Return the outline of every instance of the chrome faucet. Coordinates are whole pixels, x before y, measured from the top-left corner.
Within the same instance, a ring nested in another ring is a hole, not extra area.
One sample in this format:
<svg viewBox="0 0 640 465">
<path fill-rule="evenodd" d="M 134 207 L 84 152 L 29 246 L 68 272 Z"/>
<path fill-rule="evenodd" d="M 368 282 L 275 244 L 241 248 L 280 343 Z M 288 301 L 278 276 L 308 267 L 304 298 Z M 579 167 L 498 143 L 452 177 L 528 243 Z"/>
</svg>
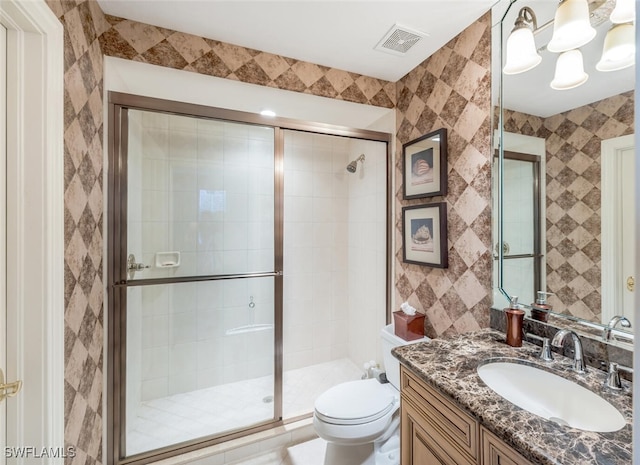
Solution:
<svg viewBox="0 0 640 465">
<path fill-rule="evenodd" d="M 538 357 L 540 359 L 547 362 L 553 361 L 553 356 L 551 351 L 549 338 L 538 336 L 534 334 L 530 333 L 525 333 L 525 337 L 540 341 L 542 343 L 542 347 Z"/>
<path fill-rule="evenodd" d="M 633 374 L 633 370 L 632 368 L 620 365 L 614 362 L 608 362 L 608 371 L 606 380 L 605 385 L 609 388 L 616 391 L 622 389 L 622 385 L 620 380 L 619 371 L 624 371 Z"/>
<path fill-rule="evenodd" d="M 602 337 L 605 342 L 610 340 L 612 331 L 619 323 L 621 327 L 627 328 L 631 328 L 631 322 L 624 316 L 617 315 L 612 317 L 608 324 L 603 329 Z"/>
<path fill-rule="evenodd" d="M 567 335 L 571 336 L 574 346 L 574 358 L 573 371 L 580 373 L 586 373 L 586 364 L 584 360 L 583 349 L 581 341 L 577 334 L 573 331 L 566 329 L 562 329 L 555 334 L 551 342 L 551 345 L 558 348 L 561 348 Z"/>
</svg>

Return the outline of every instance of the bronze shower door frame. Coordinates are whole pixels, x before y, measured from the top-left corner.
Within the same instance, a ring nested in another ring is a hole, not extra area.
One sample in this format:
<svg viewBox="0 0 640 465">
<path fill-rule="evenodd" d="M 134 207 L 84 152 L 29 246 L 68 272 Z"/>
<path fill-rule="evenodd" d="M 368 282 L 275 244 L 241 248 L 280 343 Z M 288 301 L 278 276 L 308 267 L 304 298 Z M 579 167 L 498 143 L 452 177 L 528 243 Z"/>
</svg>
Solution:
<svg viewBox="0 0 640 465">
<path fill-rule="evenodd" d="M 217 444 L 293 421 L 282 419 L 283 327 L 283 280 L 284 142 L 284 130 L 292 130 L 384 142 L 387 148 L 387 193 L 386 197 L 387 221 L 386 257 L 391 255 L 392 222 L 391 211 L 392 159 L 391 134 L 319 123 L 305 122 L 285 118 L 260 116 L 256 114 L 115 92 L 108 92 L 108 134 L 107 223 L 105 228 L 107 237 L 107 310 L 105 321 L 107 325 L 107 463 L 111 465 L 137 464 L 141 465 Z M 128 287 L 137 286 L 252 278 L 274 277 L 274 381 L 274 419 L 242 430 L 208 436 L 127 457 L 124 453 L 126 441 L 126 293 Z M 157 112 L 270 127 L 274 129 L 274 270 L 270 272 L 129 280 L 126 272 L 127 254 L 127 173 L 128 109 Z M 387 323 L 389 321 L 391 262 L 387 257 L 386 278 Z"/>
<path fill-rule="evenodd" d="M 536 291 L 541 290 L 541 285 L 542 261 L 544 254 L 542 250 L 541 233 L 541 200 L 540 196 L 541 190 L 541 162 L 539 156 L 523 153 L 504 150 L 504 159 L 518 161 L 531 164 L 533 183 L 533 203 L 532 207 L 533 211 L 533 249 L 532 253 L 526 254 L 515 254 L 503 253 L 503 260 L 520 259 L 525 259 L 529 258 L 533 260 L 533 296 L 536 297 Z"/>
</svg>

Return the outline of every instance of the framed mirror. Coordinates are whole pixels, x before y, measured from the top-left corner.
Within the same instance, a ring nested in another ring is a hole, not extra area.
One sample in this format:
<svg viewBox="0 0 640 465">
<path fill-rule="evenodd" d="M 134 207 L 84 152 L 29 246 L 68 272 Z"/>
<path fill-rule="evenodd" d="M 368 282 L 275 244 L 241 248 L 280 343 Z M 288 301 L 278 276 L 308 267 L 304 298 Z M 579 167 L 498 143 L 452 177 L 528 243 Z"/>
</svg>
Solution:
<svg viewBox="0 0 640 465">
<path fill-rule="evenodd" d="M 506 307 L 508 296 L 517 295 L 522 304 L 536 306 L 537 290 L 549 293 L 546 303 L 551 306 L 553 314 L 584 323 L 600 333 L 616 314 L 627 318 L 632 328 L 616 327 L 622 331 L 633 331 L 634 255 L 634 216 L 623 213 L 633 210 L 635 144 L 634 140 L 635 54 L 633 22 L 619 23 L 615 0 L 584 1 L 588 6 L 586 27 L 592 30 L 590 39 L 584 44 L 559 44 L 554 19 L 559 2 L 546 0 L 499 2 L 494 11 L 494 89 L 496 112 L 494 119 L 494 145 L 496 149 L 495 179 L 503 179 L 497 185 L 494 228 L 496 268 L 494 304 L 496 308 Z M 631 57 L 615 63 L 607 56 L 615 43 L 620 56 L 631 49 Z M 573 47 L 562 53 L 563 47 Z"/>
</svg>

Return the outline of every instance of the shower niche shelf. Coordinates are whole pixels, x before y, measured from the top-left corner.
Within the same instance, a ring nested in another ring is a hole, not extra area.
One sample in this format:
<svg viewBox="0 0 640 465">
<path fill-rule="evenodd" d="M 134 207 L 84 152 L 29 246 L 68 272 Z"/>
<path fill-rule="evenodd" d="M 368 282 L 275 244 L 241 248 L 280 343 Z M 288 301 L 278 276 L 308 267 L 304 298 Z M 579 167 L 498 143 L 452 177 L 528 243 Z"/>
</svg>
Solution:
<svg viewBox="0 0 640 465">
<path fill-rule="evenodd" d="M 180 266 L 180 252 L 176 251 L 172 252 L 157 252 L 155 255 L 155 268 L 175 268 Z"/>
</svg>

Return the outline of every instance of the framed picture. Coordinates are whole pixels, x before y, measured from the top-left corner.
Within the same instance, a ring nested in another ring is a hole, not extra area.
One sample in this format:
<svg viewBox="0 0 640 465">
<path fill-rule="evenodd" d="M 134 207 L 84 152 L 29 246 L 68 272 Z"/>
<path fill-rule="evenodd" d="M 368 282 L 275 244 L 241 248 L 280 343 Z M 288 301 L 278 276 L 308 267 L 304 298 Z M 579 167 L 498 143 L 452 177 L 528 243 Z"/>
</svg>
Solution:
<svg viewBox="0 0 640 465">
<path fill-rule="evenodd" d="M 447 215 L 447 210 L 445 202 L 403 207 L 402 211 L 403 233 L 403 262 L 440 268 L 448 268 Z"/>
<path fill-rule="evenodd" d="M 442 128 L 407 143 L 403 145 L 403 173 L 404 199 L 408 199 L 446 195 L 447 191 L 447 130 Z"/>
</svg>

